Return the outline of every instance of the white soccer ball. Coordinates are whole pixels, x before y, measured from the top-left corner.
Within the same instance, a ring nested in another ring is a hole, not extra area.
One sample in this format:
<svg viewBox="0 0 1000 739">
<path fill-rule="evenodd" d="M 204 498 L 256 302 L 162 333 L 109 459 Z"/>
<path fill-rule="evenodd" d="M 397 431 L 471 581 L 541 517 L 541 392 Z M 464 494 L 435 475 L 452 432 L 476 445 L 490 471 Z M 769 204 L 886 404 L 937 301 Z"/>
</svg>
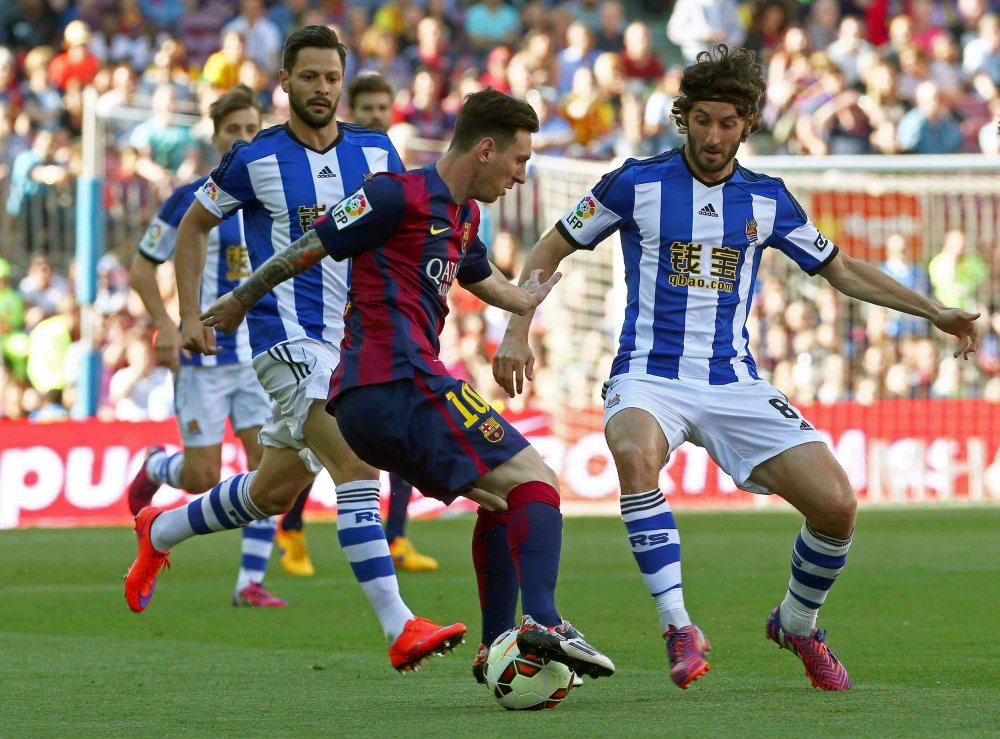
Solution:
<svg viewBox="0 0 1000 739">
<path fill-rule="evenodd" d="M 516 645 L 517 628 L 501 634 L 492 644 L 487 658 L 485 675 L 487 686 L 501 705 L 508 710 L 540 710 L 557 707 L 567 696 L 572 686 L 573 673 L 566 665 L 552 661 L 544 662 L 533 655 L 522 655 Z"/>
</svg>

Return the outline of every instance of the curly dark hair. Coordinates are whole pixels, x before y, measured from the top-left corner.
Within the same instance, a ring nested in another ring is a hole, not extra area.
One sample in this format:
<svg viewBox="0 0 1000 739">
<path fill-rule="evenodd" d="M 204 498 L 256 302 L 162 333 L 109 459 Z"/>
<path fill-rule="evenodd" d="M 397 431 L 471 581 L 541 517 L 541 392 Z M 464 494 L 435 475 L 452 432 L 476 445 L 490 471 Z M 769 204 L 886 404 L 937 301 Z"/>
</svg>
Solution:
<svg viewBox="0 0 1000 739">
<path fill-rule="evenodd" d="M 680 94 L 675 98 L 671 113 L 680 131 L 686 134 L 688 114 L 697 101 L 716 101 L 732 103 L 741 117 L 747 119 L 758 111 L 759 104 L 765 89 L 765 80 L 761 65 L 757 62 L 755 52 L 745 48 L 730 49 L 726 44 L 718 44 L 710 50 L 699 53 L 696 62 L 684 70 L 680 86 Z M 754 133 L 762 127 L 760 117 L 754 117 L 749 133 Z"/>
</svg>

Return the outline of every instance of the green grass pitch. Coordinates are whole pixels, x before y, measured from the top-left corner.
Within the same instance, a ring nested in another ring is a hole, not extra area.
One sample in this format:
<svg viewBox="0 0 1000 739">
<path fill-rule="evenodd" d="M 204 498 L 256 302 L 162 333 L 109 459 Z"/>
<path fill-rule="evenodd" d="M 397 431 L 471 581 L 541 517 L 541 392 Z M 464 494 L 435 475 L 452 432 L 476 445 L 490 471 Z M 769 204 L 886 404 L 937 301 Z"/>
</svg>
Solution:
<svg viewBox="0 0 1000 739">
<path fill-rule="evenodd" d="M 442 560 L 438 573 L 401 575 L 402 590 L 416 613 L 436 619 L 463 620 L 470 628 L 470 639 L 451 655 L 430 660 L 420 673 L 400 676 L 390 666 L 379 629 L 338 547 L 333 523 L 311 524 L 308 530 L 318 576 L 298 579 L 283 574 L 274 559 L 267 585 L 292 603 L 286 610 L 234 609 L 228 604 L 238 562 L 238 533 L 225 533 L 189 541 L 176 550 L 147 613 L 130 614 L 122 595 L 122 576 L 134 554 L 134 537 L 125 529 L 0 531 L 0 735 L 5 736 L 508 736 L 514 733 L 536 736 L 943 736 L 1000 734 L 1000 509 L 862 510 L 849 562 L 821 617 L 831 644 L 852 674 L 855 690 L 831 695 L 810 688 L 798 659 L 763 639 L 765 615 L 783 596 L 798 518 L 786 513 L 710 514 L 679 513 L 689 611 L 713 642 L 712 671 L 683 692 L 670 684 L 657 619 L 625 542 L 623 524 L 614 518 L 567 518 L 558 598 L 562 612 L 618 664 L 615 677 L 587 682 L 553 712 L 507 713 L 471 678 L 470 665 L 479 635 L 478 607 L 469 552 L 472 517 L 410 523 L 409 533 L 422 549 Z"/>
</svg>

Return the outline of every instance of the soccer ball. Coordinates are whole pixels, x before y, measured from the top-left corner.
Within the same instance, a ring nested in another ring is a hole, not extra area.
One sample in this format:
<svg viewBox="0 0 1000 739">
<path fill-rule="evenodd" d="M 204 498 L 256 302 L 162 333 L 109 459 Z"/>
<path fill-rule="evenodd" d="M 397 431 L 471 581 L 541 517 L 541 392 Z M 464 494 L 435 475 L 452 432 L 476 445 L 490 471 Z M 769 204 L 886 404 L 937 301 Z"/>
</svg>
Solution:
<svg viewBox="0 0 1000 739">
<path fill-rule="evenodd" d="M 540 710 L 557 707 L 567 697 L 572 685 L 573 673 L 566 665 L 552 661 L 544 662 L 532 655 L 522 655 L 516 645 L 517 629 L 512 629 L 500 635 L 492 644 L 486 662 L 486 684 L 500 704 L 508 710 Z"/>
</svg>

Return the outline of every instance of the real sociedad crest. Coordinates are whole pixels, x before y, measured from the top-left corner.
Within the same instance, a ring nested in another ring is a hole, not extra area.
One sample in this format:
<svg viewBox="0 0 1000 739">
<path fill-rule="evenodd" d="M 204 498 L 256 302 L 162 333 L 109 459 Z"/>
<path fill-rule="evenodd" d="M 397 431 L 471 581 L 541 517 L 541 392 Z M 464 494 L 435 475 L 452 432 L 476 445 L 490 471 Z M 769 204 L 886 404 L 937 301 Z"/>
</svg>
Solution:
<svg viewBox="0 0 1000 739">
<path fill-rule="evenodd" d="M 753 244 L 757 242 L 758 238 L 758 225 L 756 219 L 750 219 L 746 221 L 746 227 L 745 232 L 748 244 Z"/>
</svg>

